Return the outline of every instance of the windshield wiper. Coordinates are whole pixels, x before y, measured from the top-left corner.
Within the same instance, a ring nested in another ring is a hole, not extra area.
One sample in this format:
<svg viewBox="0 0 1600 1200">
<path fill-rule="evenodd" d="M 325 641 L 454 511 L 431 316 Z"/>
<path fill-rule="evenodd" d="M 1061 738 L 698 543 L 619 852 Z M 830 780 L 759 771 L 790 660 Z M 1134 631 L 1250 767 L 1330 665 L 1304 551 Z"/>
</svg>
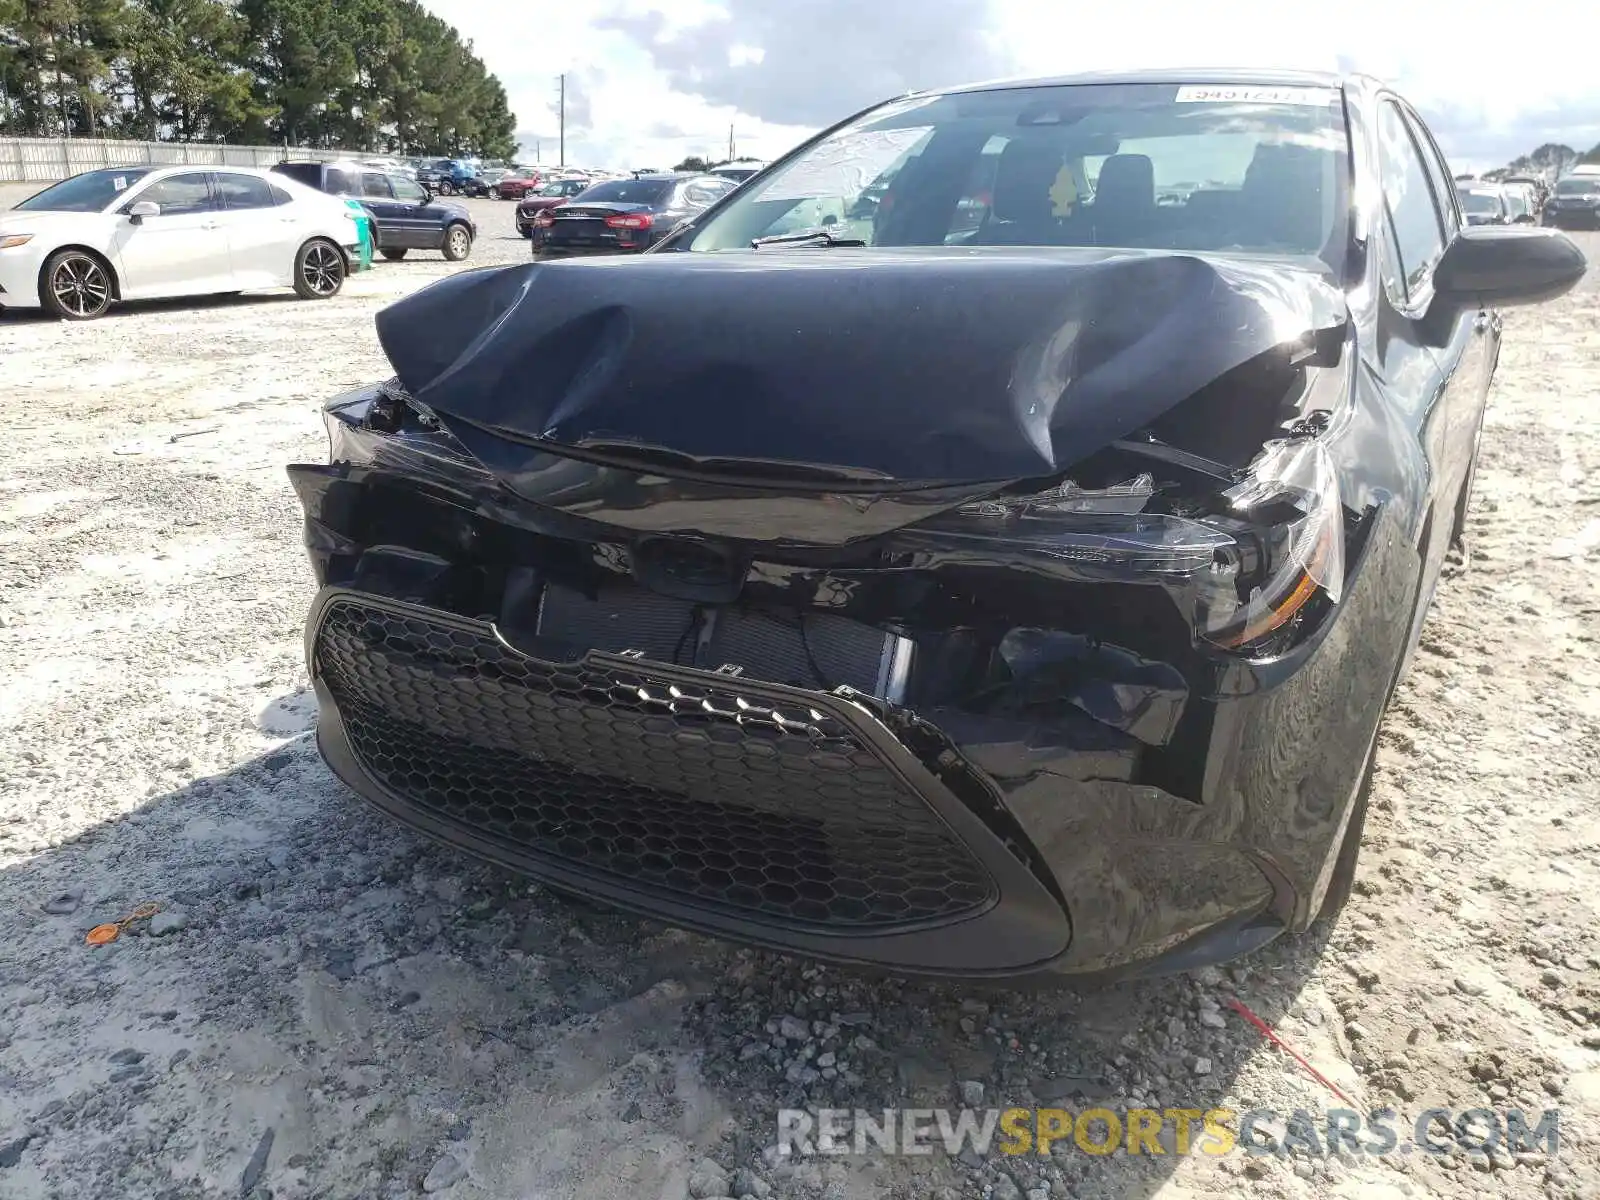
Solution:
<svg viewBox="0 0 1600 1200">
<path fill-rule="evenodd" d="M 830 247 L 865 247 L 869 244 L 863 239 L 838 237 L 825 227 L 793 233 L 756 238 L 751 241 L 751 248 L 759 248 L 766 245 L 807 245 L 811 244 Z"/>
</svg>

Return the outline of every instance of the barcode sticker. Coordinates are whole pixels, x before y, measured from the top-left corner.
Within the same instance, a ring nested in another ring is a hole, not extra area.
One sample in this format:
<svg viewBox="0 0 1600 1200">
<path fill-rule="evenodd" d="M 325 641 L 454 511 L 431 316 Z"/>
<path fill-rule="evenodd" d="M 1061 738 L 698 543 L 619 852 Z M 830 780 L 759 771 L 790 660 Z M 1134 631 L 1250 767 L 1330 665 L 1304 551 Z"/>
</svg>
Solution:
<svg viewBox="0 0 1600 1200">
<path fill-rule="evenodd" d="M 1337 94 L 1335 89 L 1318 87 L 1269 87 L 1226 85 L 1188 85 L 1177 88 L 1176 103 L 1265 103 L 1322 106 L 1332 103 Z"/>
</svg>

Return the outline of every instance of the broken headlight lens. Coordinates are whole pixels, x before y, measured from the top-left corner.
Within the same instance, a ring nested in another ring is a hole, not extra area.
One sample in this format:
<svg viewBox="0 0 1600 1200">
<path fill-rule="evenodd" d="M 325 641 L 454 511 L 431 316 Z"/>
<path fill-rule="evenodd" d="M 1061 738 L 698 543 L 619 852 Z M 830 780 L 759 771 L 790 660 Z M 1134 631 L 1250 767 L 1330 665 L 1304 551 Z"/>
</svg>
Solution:
<svg viewBox="0 0 1600 1200">
<path fill-rule="evenodd" d="M 1197 637 L 1224 648 L 1248 648 L 1288 625 L 1316 596 L 1339 600 L 1344 567 L 1343 511 L 1331 462 L 1320 443 L 1305 439 L 1270 443 L 1241 482 L 1185 512 L 1147 511 L 1158 494 L 1152 477 L 1144 474 L 1108 488 L 1084 489 L 1069 481 L 1046 492 L 1020 497 L 1000 497 L 968 504 L 905 531 L 917 540 L 936 541 L 940 548 L 983 558 L 1012 553 L 1054 561 L 1075 578 L 1090 582 L 1147 582 L 1162 585 L 1189 610 Z"/>
<path fill-rule="evenodd" d="M 430 410 L 410 397 L 396 381 L 364 387 L 337 397 L 325 404 L 323 416 L 330 440 L 330 463 L 385 468 L 444 482 L 484 482 L 493 477 L 440 423 Z"/>
<path fill-rule="evenodd" d="M 1250 570 L 1242 560 L 1236 573 L 1237 608 L 1210 612 L 1203 631 L 1208 641 L 1230 648 L 1246 647 L 1284 628 L 1319 594 L 1334 604 L 1341 598 L 1344 574 L 1344 514 L 1333 465 L 1324 447 L 1314 440 L 1292 440 L 1270 444 L 1252 466 L 1249 477 L 1222 496 L 1260 550 Z M 1219 563 L 1218 570 L 1226 570 L 1230 564 Z"/>
</svg>

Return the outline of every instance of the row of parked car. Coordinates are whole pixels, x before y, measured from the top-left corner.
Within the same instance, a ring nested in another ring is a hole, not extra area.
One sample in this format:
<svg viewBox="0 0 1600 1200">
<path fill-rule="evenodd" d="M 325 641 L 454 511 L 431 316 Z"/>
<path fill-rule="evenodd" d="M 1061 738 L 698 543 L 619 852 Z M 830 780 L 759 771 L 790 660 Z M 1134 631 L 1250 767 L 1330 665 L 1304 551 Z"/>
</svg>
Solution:
<svg viewBox="0 0 1600 1200">
<path fill-rule="evenodd" d="M 1457 177 L 1458 193 L 1465 216 L 1470 224 L 1544 224 L 1565 229 L 1600 229 L 1600 165 L 1585 164 L 1551 183 L 1538 176 L 1513 176 L 1502 180 L 1488 181 L 1470 175 Z"/>
<path fill-rule="evenodd" d="M 702 211 L 760 171 L 765 163 L 729 163 L 703 172 L 635 171 L 631 178 L 589 182 L 579 179 L 560 179 L 544 184 L 519 202 L 515 222 L 519 234 L 531 240 L 535 259 L 592 254 L 631 253 L 647 249 L 680 223 Z"/>
<path fill-rule="evenodd" d="M 466 206 L 438 196 L 400 167 L 350 160 L 339 162 L 282 162 L 269 169 L 130 166 L 89 171 L 52 185 L 0 215 L 0 309 L 40 309 L 70 321 L 98 318 L 117 302 L 292 286 L 305 299 L 325 299 L 339 293 L 347 276 L 375 254 L 398 261 L 414 250 L 437 251 L 453 263 L 468 259 L 479 231 Z"/>
<path fill-rule="evenodd" d="M 464 205 L 435 192 L 419 179 L 356 161 L 336 162 L 283 162 L 272 168 L 274 173 L 285 175 L 326 194 L 358 201 L 371 217 L 376 250 L 389 261 L 403 259 L 410 250 L 438 250 L 450 261 L 466 260 L 477 236 L 477 223 Z"/>
</svg>

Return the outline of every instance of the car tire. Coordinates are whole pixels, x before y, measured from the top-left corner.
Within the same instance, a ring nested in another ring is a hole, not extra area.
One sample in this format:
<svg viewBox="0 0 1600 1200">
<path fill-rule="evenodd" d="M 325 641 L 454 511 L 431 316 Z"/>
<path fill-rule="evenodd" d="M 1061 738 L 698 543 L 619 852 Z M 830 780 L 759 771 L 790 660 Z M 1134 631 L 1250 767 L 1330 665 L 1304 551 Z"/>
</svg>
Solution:
<svg viewBox="0 0 1600 1200">
<path fill-rule="evenodd" d="M 342 250 L 328 239 L 314 238 L 302 245 L 295 258 L 294 289 L 302 299 L 323 300 L 332 298 L 341 290 L 347 274 L 347 266 Z"/>
<path fill-rule="evenodd" d="M 87 250 L 65 249 L 50 256 L 40 274 L 39 295 L 43 309 L 59 319 L 77 321 L 92 320 L 104 315 L 111 303 L 115 289 L 113 270 L 105 260 Z"/>
<path fill-rule="evenodd" d="M 436 194 L 447 197 L 454 194 L 454 189 L 451 183 L 442 179 L 435 187 Z"/>
<path fill-rule="evenodd" d="M 488 199 L 497 201 L 502 198 L 498 189 L 498 188 L 490 187 L 486 193 Z"/>
<path fill-rule="evenodd" d="M 446 260 L 456 262 L 465 260 L 470 254 L 472 246 L 472 236 L 466 225 L 456 222 L 447 227 L 441 247 L 442 252 Z"/>
<path fill-rule="evenodd" d="M 400 261 L 404 259 L 407 253 L 407 248 L 400 248 L 391 247 L 387 248 L 382 248 L 380 252 L 384 258 L 390 261 Z"/>
</svg>

